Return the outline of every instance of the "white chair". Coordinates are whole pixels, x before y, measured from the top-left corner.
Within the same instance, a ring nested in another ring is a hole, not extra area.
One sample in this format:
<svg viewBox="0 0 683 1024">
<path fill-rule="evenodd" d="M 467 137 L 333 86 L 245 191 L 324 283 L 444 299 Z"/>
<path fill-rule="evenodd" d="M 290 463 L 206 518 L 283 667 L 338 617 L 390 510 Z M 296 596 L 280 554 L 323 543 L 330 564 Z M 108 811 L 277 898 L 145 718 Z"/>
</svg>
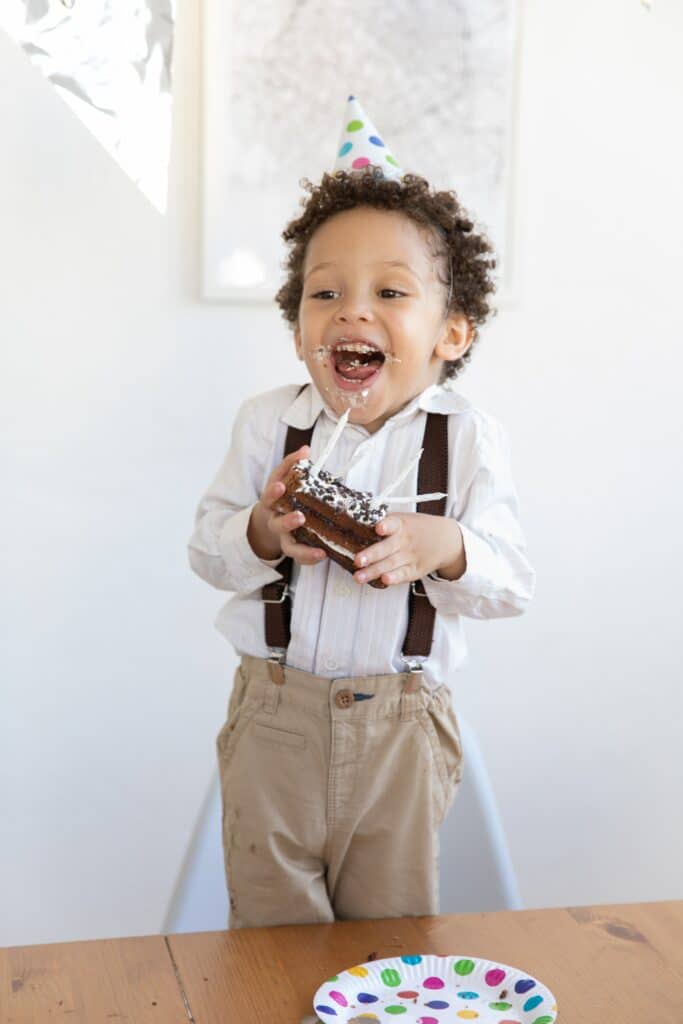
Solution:
<svg viewBox="0 0 683 1024">
<path fill-rule="evenodd" d="M 458 720 L 463 750 L 463 775 L 453 806 L 440 831 L 441 898 L 440 913 L 450 913 L 522 909 L 517 880 L 497 803 L 476 734 L 468 722 L 458 715 Z"/>
<path fill-rule="evenodd" d="M 440 832 L 441 857 L 441 913 L 519 909 L 522 905 L 505 835 L 488 774 L 477 739 L 471 727 L 459 715 L 459 723 L 464 755 L 464 772 L 455 802 Z M 163 933 L 221 930 L 227 926 L 228 906 L 221 839 L 221 803 L 218 776 L 214 773 L 207 795 L 202 805 L 164 922 Z"/>
</svg>

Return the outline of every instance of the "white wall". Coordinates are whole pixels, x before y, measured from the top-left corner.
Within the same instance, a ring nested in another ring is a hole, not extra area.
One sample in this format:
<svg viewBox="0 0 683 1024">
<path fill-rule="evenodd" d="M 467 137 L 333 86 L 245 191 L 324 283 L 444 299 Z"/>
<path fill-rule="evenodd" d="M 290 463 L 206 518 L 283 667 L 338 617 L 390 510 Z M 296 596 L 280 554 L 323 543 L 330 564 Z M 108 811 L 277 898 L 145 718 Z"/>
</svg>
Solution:
<svg viewBox="0 0 683 1024">
<path fill-rule="evenodd" d="M 180 4 L 175 71 L 175 107 L 169 214 L 157 215 L 10 41 L 0 35 L 0 330 L 2 337 L 2 554 L 0 763 L 2 795 L 0 944 L 158 932 L 213 764 L 213 739 L 224 713 L 234 657 L 211 623 L 224 597 L 190 575 L 184 552 L 196 503 L 221 459 L 240 396 L 302 376 L 275 310 L 203 304 L 198 298 L 200 38 L 196 4 Z M 683 830 L 677 810 L 683 778 L 679 748 L 682 707 L 678 579 L 682 578 L 679 379 L 683 318 L 680 299 L 683 64 L 683 10 L 677 0 L 655 0 L 651 15 L 635 0 L 527 0 L 524 6 L 516 199 L 518 300 L 490 327 L 463 382 L 463 391 L 506 423 L 512 435 L 517 484 L 539 582 L 536 602 L 524 619 L 470 624 L 471 662 L 454 682 L 458 706 L 476 724 L 500 800 L 525 900 L 529 906 L 682 897 Z"/>
</svg>

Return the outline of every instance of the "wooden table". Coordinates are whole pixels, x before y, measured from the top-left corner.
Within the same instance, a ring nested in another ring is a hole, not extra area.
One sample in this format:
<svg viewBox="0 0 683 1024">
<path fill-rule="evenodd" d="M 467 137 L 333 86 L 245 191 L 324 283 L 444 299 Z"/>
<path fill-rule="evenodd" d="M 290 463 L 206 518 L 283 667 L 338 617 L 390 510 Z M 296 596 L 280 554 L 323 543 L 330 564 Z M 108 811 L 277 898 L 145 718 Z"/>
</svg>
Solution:
<svg viewBox="0 0 683 1024">
<path fill-rule="evenodd" d="M 312 998 L 319 984 L 338 971 L 369 959 L 418 953 L 471 954 L 521 967 L 544 982 L 558 999 L 560 1024 L 679 1024 L 683 1021 L 683 901 L 525 911 L 355 922 L 81 942 L 0 950 L 0 1024 L 210 1024 L 271 1024 L 273 1007 L 279 1007 L 278 1024 L 298 1024 L 312 1012 Z"/>
</svg>

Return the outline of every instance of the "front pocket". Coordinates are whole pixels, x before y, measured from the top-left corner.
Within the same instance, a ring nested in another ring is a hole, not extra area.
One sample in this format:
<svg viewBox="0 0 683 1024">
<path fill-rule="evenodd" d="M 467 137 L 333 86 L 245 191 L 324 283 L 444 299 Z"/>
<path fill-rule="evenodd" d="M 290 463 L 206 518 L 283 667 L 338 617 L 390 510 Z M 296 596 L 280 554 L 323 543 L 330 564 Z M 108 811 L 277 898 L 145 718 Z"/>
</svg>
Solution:
<svg viewBox="0 0 683 1024">
<path fill-rule="evenodd" d="M 428 712 L 436 734 L 444 762 L 445 773 L 450 785 L 456 784 L 461 780 L 463 756 L 461 737 L 456 715 L 450 700 L 450 694 L 445 697 L 435 697 L 434 704 Z"/>
<path fill-rule="evenodd" d="M 459 731 L 455 714 L 450 704 L 444 707 L 435 699 L 429 708 L 425 709 L 419 720 L 428 738 L 438 779 L 441 796 L 440 804 L 437 810 L 437 822 L 441 823 L 453 801 L 462 774 L 462 750 Z"/>
<path fill-rule="evenodd" d="M 418 720 L 428 740 L 431 752 L 440 795 L 439 805 L 436 809 L 436 815 L 439 824 L 445 814 L 447 797 L 447 775 L 443 756 L 434 724 L 429 714 L 425 711 Z"/>
<path fill-rule="evenodd" d="M 261 707 L 261 702 L 247 698 L 235 711 L 232 718 L 228 719 L 221 729 L 216 739 L 216 745 L 219 761 L 224 768 L 230 760 L 234 753 L 237 743 L 251 720 Z"/>
<path fill-rule="evenodd" d="M 216 745 L 219 756 L 223 756 L 224 750 L 237 726 L 246 694 L 248 679 L 240 663 L 234 673 L 232 690 L 229 699 L 226 718 L 216 738 Z"/>
<path fill-rule="evenodd" d="M 256 724 L 253 731 L 254 737 L 266 742 L 300 749 L 304 749 L 306 745 L 306 738 L 302 735 L 266 726 L 260 724 Z"/>
<path fill-rule="evenodd" d="M 227 714 L 226 718 L 228 722 L 232 719 L 244 699 L 248 682 L 247 677 L 240 662 L 235 670 L 232 689 L 229 700 Z"/>
</svg>

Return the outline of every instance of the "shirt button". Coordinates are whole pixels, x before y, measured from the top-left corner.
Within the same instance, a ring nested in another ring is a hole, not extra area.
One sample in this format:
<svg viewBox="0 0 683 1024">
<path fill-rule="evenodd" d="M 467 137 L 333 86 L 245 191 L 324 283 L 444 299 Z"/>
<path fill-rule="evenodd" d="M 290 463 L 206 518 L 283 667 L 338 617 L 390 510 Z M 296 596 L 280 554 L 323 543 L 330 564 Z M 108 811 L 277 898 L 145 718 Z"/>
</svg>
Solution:
<svg viewBox="0 0 683 1024">
<path fill-rule="evenodd" d="M 349 585 L 345 582 L 340 582 L 335 585 L 334 592 L 336 596 L 345 597 L 350 594 L 350 589 Z"/>
<path fill-rule="evenodd" d="M 338 691 L 335 697 L 335 703 L 338 708 L 345 709 L 353 705 L 354 699 L 353 691 L 346 689 Z"/>
<path fill-rule="evenodd" d="M 330 657 L 325 659 L 324 664 L 325 668 L 332 670 L 336 669 L 339 666 L 336 660 Z"/>
</svg>

